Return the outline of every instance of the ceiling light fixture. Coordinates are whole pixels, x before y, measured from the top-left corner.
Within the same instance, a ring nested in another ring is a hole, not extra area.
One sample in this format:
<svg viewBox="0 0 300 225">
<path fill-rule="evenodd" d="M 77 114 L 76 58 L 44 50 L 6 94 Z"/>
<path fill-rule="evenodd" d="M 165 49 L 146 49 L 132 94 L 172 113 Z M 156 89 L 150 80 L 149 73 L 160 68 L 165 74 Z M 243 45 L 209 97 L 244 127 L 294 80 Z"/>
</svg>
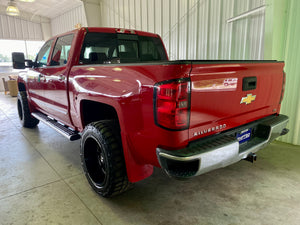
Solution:
<svg viewBox="0 0 300 225">
<path fill-rule="evenodd" d="M 18 8 L 17 7 L 16 2 L 13 0 L 9 0 L 8 5 L 7 3 L 6 13 L 7 15 L 14 16 L 19 16 L 20 13 Z"/>
<path fill-rule="evenodd" d="M 36 0 L 20 0 L 18 1 L 27 2 L 34 2 Z"/>
</svg>

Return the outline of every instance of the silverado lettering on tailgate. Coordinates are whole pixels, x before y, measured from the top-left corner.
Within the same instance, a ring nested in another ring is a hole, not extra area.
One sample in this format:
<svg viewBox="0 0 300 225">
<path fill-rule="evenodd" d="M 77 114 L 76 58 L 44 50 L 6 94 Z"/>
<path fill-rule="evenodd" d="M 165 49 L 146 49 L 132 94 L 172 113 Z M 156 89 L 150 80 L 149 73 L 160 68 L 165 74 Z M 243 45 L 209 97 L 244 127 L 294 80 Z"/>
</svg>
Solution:
<svg viewBox="0 0 300 225">
<path fill-rule="evenodd" d="M 220 130 L 226 128 L 227 125 L 226 124 L 222 124 L 222 125 L 215 126 L 210 128 L 201 130 L 202 131 L 194 132 L 194 137 L 197 136 L 209 133 L 211 132 Z"/>
</svg>

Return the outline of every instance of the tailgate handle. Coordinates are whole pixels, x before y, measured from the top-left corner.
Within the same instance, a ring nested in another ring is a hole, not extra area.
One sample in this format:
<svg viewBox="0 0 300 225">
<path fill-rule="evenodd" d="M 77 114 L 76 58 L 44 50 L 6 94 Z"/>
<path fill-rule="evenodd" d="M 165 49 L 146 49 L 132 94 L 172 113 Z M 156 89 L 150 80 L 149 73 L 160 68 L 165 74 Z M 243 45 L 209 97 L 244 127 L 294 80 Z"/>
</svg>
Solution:
<svg viewBox="0 0 300 225">
<path fill-rule="evenodd" d="M 257 77 L 244 77 L 243 80 L 243 91 L 253 90 L 256 89 L 257 83 Z"/>
</svg>

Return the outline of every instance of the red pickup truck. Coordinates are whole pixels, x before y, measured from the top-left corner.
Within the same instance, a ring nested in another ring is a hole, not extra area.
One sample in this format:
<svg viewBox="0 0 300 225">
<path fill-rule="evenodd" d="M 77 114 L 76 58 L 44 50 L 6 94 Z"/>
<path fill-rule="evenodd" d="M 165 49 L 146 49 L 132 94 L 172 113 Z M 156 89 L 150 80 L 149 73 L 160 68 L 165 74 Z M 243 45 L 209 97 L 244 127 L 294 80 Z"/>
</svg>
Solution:
<svg viewBox="0 0 300 225">
<path fill-rule="evenodd" d="M 189 60 L 169 61 L 161 38 L 156 34 L 133 30 L 106 28 L 82 28 L 54 37 L 47 41 L 38 53 L 35 61 L 25 60 L 23 53 L 13 53 L 13 66 L 17 69 L 27 69 L 20 73 L 18 80 L 18 112 L 23 127 L 34 128 L 41 120 L 71 140 L 81 139 L 80 151 L 83 169 L 90 184 L 98 194 L 107 197 L 124 192 L 134 183 L 152 175 L 153 166 L 160 167 L 169 175 L 176 178 L 187 178 L 199 175 L 218 168 L 224 167 L 244 159 L 251 161 L 257 160 L 255 153 L 279 136 L 287 133 L 286 125 L 288 121 L 288 117 L 279 113 L 285 85 L 284 63 L 275 61 L 245 61 Z"/>
</svg>

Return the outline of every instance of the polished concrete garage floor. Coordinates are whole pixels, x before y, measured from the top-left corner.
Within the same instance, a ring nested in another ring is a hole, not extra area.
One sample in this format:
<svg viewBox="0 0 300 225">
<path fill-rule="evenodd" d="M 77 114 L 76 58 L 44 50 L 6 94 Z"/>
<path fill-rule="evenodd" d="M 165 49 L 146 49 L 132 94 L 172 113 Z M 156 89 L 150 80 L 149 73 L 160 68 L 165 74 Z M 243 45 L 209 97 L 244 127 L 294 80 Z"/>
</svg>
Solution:
<svg viewBox="0 0 300 225">
<path fill-rule="evenodd" d="M 155 169 L 153 176 L 136 184 L 135 188 L 120 196 L 110 199 L 105 199 L 96 195 L 88 184 L 82 172 L 79 156 L 79 141 L 70 142 L 62 136 L 41 123 L 36 129 L 25 129 L 20 126 L 17 115 L 15 99 L 0 92 L 0 224 L 100 224 L 111 224 L 115 225 L 134 224 L 188 225 L 193 224 L 273 224 L 300 224 L 300 148 L 291 145 L 278 142 L 272 143 L 269 147 L 258 153 L 258 161 L 253 164 L 243 161 L 231 166 L 185 181 L 179 181 L 168 178 L 160 169 Z"/>
</svg>

